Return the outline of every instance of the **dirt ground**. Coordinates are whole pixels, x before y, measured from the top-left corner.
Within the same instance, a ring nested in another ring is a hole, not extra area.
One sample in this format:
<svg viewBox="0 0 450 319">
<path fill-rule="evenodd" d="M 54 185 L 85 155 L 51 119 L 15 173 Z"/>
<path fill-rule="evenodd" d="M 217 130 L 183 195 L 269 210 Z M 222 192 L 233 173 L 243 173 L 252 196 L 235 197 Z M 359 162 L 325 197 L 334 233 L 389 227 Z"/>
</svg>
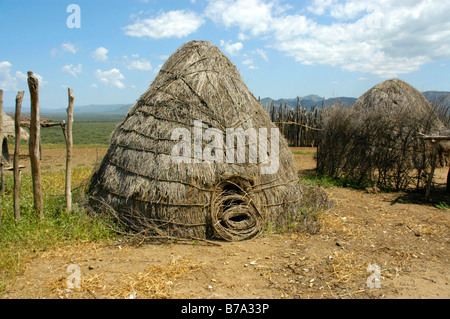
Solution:
<svg viewBox="0 0 450 319">
<path fill-rule="evenodd" d="M 218 245 L 201 242 L 147 244 L 118 241 L 109 245 L 92 243 L 86 243 L 45 252 L 29 262 L 13 286 L 0 298 L 215 298 L 357 298 L 450 298 L 449 257 L 450 211 L 441 209 L 412 200 L 405 193 L 382 193 L 372 194 L 364 191 L 333 187 L 325 189 L 336 204 L 321 217 L 322 228 L 318 234 L 267 234 L 245 242 L 214 242 Z M 86 149 L 74 151 L 74 167 L 82 167 L 99 161 L 105 153 L 105 149 Z M 43 170 L 59 170 L 64 168 L 65 149 L 44 150 Z M 316 167 L 313 155 L 294 155 L 296 165 L 301 173 L 308 173 Z M 443 184 L 448 169 L 439 167 L 436 180 Z M 308 152 L 314 149 L 295 149 Z"/>
</svg>

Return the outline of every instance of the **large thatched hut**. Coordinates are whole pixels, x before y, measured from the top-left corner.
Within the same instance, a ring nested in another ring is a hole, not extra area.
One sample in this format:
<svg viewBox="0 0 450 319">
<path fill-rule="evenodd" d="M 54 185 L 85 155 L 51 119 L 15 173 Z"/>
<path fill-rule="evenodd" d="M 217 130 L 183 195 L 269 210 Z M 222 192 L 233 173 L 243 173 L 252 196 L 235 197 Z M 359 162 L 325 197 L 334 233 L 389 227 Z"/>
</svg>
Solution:
<svg viewBox="0 0 450 319">
<path fill-rule="evenodd" d="M 378 84 L 362 95 L 353 106 L 347 109 L 335 107 L 327 109 L 323 115 L 321 137 L 317 158 L 319 171 L 335 177 L 347 179 L 360 184 L 366 183 L 375 184 L 382 187 L 398 189 L 405 189 L 413 183 L 419 187 L 424 184 L 423 173 L 430 165 L 430 158 L 427 146 L 419 137 L 420 132 L 424 134 L 445 129 L 423 94 L 410 85 L 399 79 L 391 79 Z"/>
<path fill-rule="evenodd" d="M 0 136 L 0 142 L 3 146 L 1 155 L 4 162 L 8 163 L 10 162 L 10 158 L 8 144 L 8 139 L 16 137 L 15 136 L 15 125 L 14 121 L 11 117 L 4 113 L 3 114 L 3 118 L 2 135 L 4 136 Z M 21 132 L 20 135 L 21 139 L 28 140 L 29 136 L 28 132 L 21 128 Z"/>
<path fill-rule="evenodd" d="M 166 62 L 149 88 L 130 109 L 126 117 L 113 132 L 108 151 L 91 181 L 89 192 L 91 205 L 98 211 L 112 211 L 120 220 L 133 229 L 147 234 L 189 238 L 217 238 L 227 240 L 241 240 L 253 237 L 269 224 L 274 226 L 289 222 L 299 221 L 303 208 L 314 206 L 321 199 L 326 201 L 326 195 L 309 196 L 315 194 L 300 185 L 291 152 L 284 138 L 277 136 L 275 128 L 268 115 L 246 86 L 237 69 L 221 51 L 209 42 L 193 41 L 182 45 Z M 234 149 L 244 132 L 244 149 Z M 237 135 L 229 138 L 232 132 Z"/>
</svg>

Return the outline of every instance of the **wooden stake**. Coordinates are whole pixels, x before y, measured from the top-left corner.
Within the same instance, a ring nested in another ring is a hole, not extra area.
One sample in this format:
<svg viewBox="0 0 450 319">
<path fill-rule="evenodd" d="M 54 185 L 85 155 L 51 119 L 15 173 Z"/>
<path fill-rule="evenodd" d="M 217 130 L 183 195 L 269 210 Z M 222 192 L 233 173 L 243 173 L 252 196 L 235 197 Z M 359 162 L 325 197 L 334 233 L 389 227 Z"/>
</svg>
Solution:
<svg viewBox="0 0 450 319">
<path fill-rule="evenodd" d="M 3 195 L 4 189 L 4 181 L 3 183 L 4 178 L 3 159 L 3 90 L 0 90 L 0 165 L 1 183 L 0 188 L 1 186 L 1 193 L 0 195 Z M 1 229 L 1 215 L 2 209 L 0 204 L 0 206 L 0 231 Z"/>
<path fill-rule="evenodd" d="M 40 161 L 43 161 L 43 156 L 42 147 L 41 138 L 39 138 L 39 157 Z"/>
<path fill-rule="evenodd" d="M 72 136 L 73 114 L 74 97 L 72 88 L 68 88 L 68 92 L 69 104 L 67 110 L 67 114 L 68 118 L 67 123 L 67 133 L 65 134 L 66 140 L 67 153 L 66 162 L 66 182 L 65 187 L 66 203 L 66 207 L 67 211 L 71 211 L 72 207 L 72 194 L 71 190 L 72 156 L 73 139 Z"/>
<path fill-rule="evenodd" d="M 431 140 L 432 145 L 431 164 L 431 170 L 428 177 L 428 180 L 426 188 L 425 198 L 427 199 L 429 198 L 431 186 L 435 170 L 437 157 L 438 144 L 436 140 Z"/>
<path fill-rule="evenodd" d="M 31 105 L 30 122 L 30 131 L 29 150 L 33 183 L 34 207 L 41 220 L 44 218 L 43 212 L 42 191 L 40 163 L 39 156 L 40 126 L 39 96 L 39 84 L 37 79 L 30 70 L 28 73 L 28 83 L 30 94 Z"/>
<path fill-rule="evenodd" d="M 447 174 L 446 185 L 446 192 L 449 193 L 450 193 L 450 166 Z"/>
<path fill-rule="evenodd" d="M 16 97 L 15 118 L 15 147 L 13 164 L 14 178 L 14 215 L 16 220 L 20 220 L 20 205 L 19 201 L 20 179 L 20 174 L 21 174 L 19 166 L 20 142 L 21 134 L 20 121 L 22 101 L 24 95 L 24 91 L 19 91 Z"/>
</svg>

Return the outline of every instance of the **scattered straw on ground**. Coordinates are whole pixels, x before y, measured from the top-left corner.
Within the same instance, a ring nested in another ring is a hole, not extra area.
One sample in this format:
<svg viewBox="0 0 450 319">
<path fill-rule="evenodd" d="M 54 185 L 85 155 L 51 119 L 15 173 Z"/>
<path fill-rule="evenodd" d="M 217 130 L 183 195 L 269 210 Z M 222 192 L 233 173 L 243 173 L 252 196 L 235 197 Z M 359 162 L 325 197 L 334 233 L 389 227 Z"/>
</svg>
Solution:
<svg viewBox="0 0 450 319">
<path fill-rule="evenodd" d="M 201 269 L 203 266 L 194 264 L 190 261 L 184 258 L 177 259 L 173 258 L 171 262 L 164 266 L 156 265 L 149 267 L 145 271 L 134 274 L 124 273 L 119 280 L 108 294 L 108 298 L 120 299 L 129 298 L 153 298 L 151 299 L 158 298 L 163 299 L 176 297 L 175 296 L 172 289 L 178 279 L 182 278 L 190 273 Z"/>
</svg>

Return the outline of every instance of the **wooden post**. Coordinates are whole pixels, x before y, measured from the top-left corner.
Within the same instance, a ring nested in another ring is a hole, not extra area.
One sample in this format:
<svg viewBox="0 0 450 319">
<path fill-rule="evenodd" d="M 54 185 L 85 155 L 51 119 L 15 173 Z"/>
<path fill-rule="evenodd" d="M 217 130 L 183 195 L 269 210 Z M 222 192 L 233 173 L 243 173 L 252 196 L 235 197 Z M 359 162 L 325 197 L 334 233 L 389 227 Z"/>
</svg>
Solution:
<svg viewBox="0 0 450 319">
<path fill-rule="evenodd" d="M 72 155 L 73 140 L 72 135 L 73 113 L 74 97 L 72 88 L 68 88 L 68 92 L 69 104 L 67 110 L 67 114 L 68 118 L 67 123 L 67 133 L 65 134 L 66 140 L 67 153 L 66 162 L 66 182 L 65 187 L 66 203 L 66 207 L 67 211 L 71 211 L 72 207 L 72 194 L 71 189 Z"/>
<path fill-rule="evenodd" d="M 0 190 L 3 195 L 4 192 L 4 175 L 3 156 L 3 90 L 0 90 L 0 176 Z"/>
<path fill-rule="evenodd" d="M 0 90 L 0 171 L 2 182 L 2 184 L 3 184 L 4 175 L 3 164 L 3 90 Z M 1 230 L 1 218 L 2 208 L 0 204 L 0 206 L 0 232 Z M 4 186 L 0 185 L 2 193 L 4 192 L 3 187 Z M 1 196 L 4 194 L 1 194 L 0 195 Z"/>
<path fill-rule="evenodd" d="M 427 199 L 429 198 L 431 186 L 435 170 L 436 165 L 437 153 L 438 145 L 437 141 L 433 140 L 431 140 L 432 145 L 431 164 L 431 172 L 429 173 L 428 180 L 426 188 L 425 198 Z"/>
<path fill-rule="evenodd" d="M 19 166 L 20 143 L 21 133 L 20 122 L 22 101 L 24 95 L 24 91 L 19 91 L 16 97 L 15 116 L 15 147 L 13 164 L 14 178 L 14 215 L 16 220 L 20 220 L 20 211 L 19 194 L 21 178 L 20 175 L 21 174 Z"/>
<path fill-rule="evenodd" d="M 40 125 L 39 96 L 39 84 L 37 79 L 30 70 L 28 73 L 28 83 L 30 94 L 31 105 L 30 122 L 30 131 L 29 150 L 33 183 L 34 207 L 41 220 L 44 218 L 43 212 L 42 191 L 40 164 L 39 155 Z"/>
<path fill-rule="evenodd" d="M 450 193 L 450 166 L 447 174 L 446 185 L 446 192 L 449 193 Z"/>
<path fill-rule="evenodd" d="M 272 119 L 271 117 L 272 122 L 275 122 L 276 115 L 275 113 L 275 109 L 274 102 L 272 99 L 271 105 L 271 109 Z"/>
<path fill-rule="evenodd" d="M 42 146 L 41 138 L 39 136 L 39 157 L 40 161 L 43 161 L 43 157 Z"/>
<path fill-rule="evenodd" d="M 299 137 L 300 133 L 300 126 L 298 125 L 299 121 L 300 107 L 299 97 L 297 97 L 296 109 L 295 118 L 295 123 L 297 123 L 295 131 L 295 146 L 298 147 L 300 146 L 300 141 Z"/>
</svg>

